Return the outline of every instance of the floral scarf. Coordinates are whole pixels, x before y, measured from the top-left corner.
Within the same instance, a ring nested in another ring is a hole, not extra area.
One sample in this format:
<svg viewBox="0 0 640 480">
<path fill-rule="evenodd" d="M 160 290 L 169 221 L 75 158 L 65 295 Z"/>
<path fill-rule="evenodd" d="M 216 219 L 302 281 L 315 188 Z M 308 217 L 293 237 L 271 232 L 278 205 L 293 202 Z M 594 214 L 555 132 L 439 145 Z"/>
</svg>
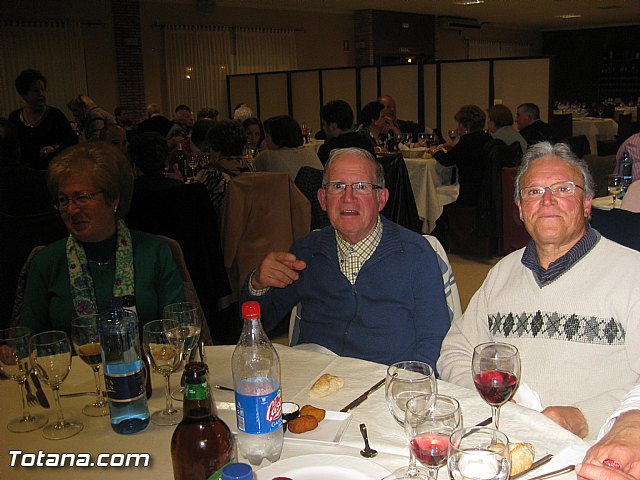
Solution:
<svg viewBox="0 0 640 480">
<path fill-rule="evenodd" d="M 93 281 L 84 249 L 80 243 L 71 235 L 67 239 L 66 251 L 72 297 L 75 310 L 77 315 L 82 315 L 98 313 L 97 303 Z M 132 241 L 130 232 L 122 219 L 117 219 L 117 232 L 115 270 L 115 276 L 113 290 L 113 297 L 122 297 L 126 295 L 134 295 L 134 271 Z"/>
</svg>

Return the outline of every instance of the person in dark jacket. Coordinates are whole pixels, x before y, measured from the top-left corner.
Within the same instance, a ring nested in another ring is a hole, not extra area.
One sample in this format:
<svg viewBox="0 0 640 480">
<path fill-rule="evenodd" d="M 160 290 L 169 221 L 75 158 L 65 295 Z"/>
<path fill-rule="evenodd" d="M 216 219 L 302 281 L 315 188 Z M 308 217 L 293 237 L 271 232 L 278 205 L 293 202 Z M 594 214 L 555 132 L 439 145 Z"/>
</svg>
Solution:
<svg viewBox="0 0 640 480">
<path fill-rule="evenodd" d="M 516 113 L 516 122 L 519 128 L 519 132 L 525 139 L 529 145 L 544 141 L 548 141 L 552 143 L 554 141 L 551 127 L 540 119 L 540 111 L 538 106 L 532 103 L 524 103 L 518 106 Z"/>
<path fill-rule="evenodd" d="M 353 126 L 354 118 L 353 111 L 348 103 L 342 100 L 335 100 L 329 102 L 322 107 L 320 114 L 323 129 L 326 135 L 326 140 L 324 144 L 320 146 L 317 153 L 323 166 L 327 163 L 331 150 L 338 148 L 355 147 L 365 149 L 375 156 L 375 153 L 372 142 L 367 138 L 354 130 Z"/>
</svg>

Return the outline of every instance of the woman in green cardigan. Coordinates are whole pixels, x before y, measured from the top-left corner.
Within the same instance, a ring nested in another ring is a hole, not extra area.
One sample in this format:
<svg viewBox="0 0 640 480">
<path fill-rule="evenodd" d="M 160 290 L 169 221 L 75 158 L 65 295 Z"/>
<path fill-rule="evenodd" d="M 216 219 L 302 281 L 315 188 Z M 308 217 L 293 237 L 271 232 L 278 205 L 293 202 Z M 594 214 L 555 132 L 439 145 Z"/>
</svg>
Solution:
<svg viewBox="0 0 640 480">
<path fill-rule="evenodd" d="M 49 167 L 48 184 L 50 192 L 70 235 L 47 246 L 35 256 L 30 267 L 21 314 L 21 324 L 30 327 L 34 333 L 54 329 L 70 332 L 71 320 L 80 315 L 95 313 L 107 313 L 113 297 L 133 296 L 141 327 L 146 321 L 161 318 L 164 306 L 184 299 L 183 281 L 173 259 L 170 249 L 164 240 L 151 234 L 129 230 L 122 219 L 128 212 L 133 190 L 133 173 L 129 162 L 120 151 L 103 142 L 91 142 L 74 146 L 59 154 Z"/>
</svg>

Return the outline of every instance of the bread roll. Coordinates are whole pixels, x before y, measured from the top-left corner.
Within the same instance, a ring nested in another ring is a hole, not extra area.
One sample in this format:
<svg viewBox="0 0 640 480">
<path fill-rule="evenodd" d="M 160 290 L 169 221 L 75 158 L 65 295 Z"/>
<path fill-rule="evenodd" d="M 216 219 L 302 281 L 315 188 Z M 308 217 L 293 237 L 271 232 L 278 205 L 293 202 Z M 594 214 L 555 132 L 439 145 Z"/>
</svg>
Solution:
<svg viewBox="0 0 640 480">
<path fill-rule="evenodd" d="M 318 423 L 322 421 L 325 417 L 326 411 L 323 409 L 315 407 L 311 405 L 304 405 L 300 411 L 300 415 L 312 415 L 317 419 Z"/>
<path fill-rule="evenodd" d="M 301 415 L 301 416 L 288 422 L 287 423 L 287 427 L 290 432 L 297 434 L 304 433 L 312 430 L 318 427 L 318 421 L 314 416 L 310 415 Z"/>
<path fill-rule="evenodd" d="M 528 443 L 510 443 L 509 447 L 510 451 L 511 463 L 510 475 L 515 475 L 530 467 L 534 461 L 535 455 L 535 450 L 532 444 Z"/>
<path fill-rule="evenodd" d="M 310 390 L 309 395 L 312 397 L 319 398 L 327 396 L 332 394 L 336 392 L 344 386 L 344 381 L 341 377 L 328 374 L 323 374 L 313 385 Z"/>
</svg>

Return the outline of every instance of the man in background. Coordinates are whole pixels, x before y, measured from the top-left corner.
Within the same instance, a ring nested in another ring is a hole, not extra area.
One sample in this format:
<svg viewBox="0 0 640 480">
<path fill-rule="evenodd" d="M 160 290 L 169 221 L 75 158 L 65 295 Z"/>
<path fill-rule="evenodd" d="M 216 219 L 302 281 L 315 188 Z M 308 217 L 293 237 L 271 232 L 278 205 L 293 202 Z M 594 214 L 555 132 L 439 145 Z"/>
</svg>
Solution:
<svg viewBox="0 0 640 480">
<path fill-rule="evenodd" d="M 159 105 L 155 104 L 150 104 L 146 107 L 147 117 L 148 118 L 139 123 L 135 131 L 136 134 L 151 132 L 155 132 L 161 135 L 165 138 L 174 124 L 166 117 L 162 115 Z"/>
<path fill-rule="evenodd" d="M 339 148 L 354 147 L 361 148 L 375 155 L 373 144 L 369 139 L 354 130 L 354 117 L 353 112 L 349 104 L 342 100 L 335 100 L 329 102 L 322 107 L 320 114 L 323 129 L 326 135 L 326 141 L 319 148 L 317 154 L 323 166 L 328 162 L 330 152 L 334 149 Z"/>
<path fill-rule="evenodd" d="M 401 120 L 397 118 L 397 108 L 395 99 L 389 95 L 383 95 L 377 99 L 385 108 L 382 113 L 383 117 L 388 117 L 397 128 L 403 133 L 412 133 L 413 141 L 417 141 L 417 134 L 420 133 L 425 132 L 425 127 L 414 122 L 406 120 Z M 432 129 L 427 129 L 427 133 L 432 133 Z"/>
<path fill-rule="evenodd" d="M 538 105 L 531 103 L 524 103 L 518 106 L 516 114 L 516 122 L 518 126 L 519 132 L 526 141 L 530 145 L 543 141 L 553 142 L 553 136 L 551 127 L 540 119 L 540 111 Z"/>
</svg>

